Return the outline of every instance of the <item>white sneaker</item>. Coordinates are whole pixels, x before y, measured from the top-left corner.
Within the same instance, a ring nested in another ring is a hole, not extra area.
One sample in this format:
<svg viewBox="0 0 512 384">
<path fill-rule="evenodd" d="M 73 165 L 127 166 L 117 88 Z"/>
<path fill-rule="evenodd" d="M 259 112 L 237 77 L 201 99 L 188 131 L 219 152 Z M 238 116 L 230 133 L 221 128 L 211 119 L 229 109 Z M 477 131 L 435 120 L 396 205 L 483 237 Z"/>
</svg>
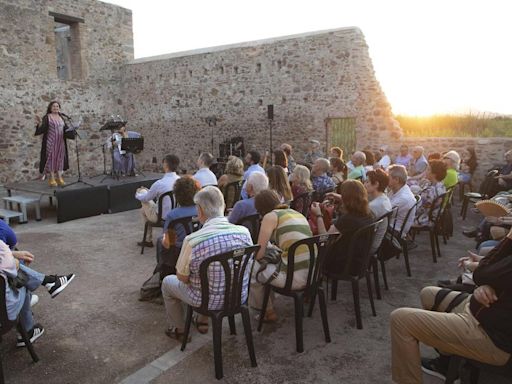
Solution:
<svg viewBox="0 0 512 384">
<path fill-rule="evenodd" d="M 34 307 L 39 301 L 39 296 L 35 294 L 32 294 L 30 304 L 31 307 Z"/>
</svg>

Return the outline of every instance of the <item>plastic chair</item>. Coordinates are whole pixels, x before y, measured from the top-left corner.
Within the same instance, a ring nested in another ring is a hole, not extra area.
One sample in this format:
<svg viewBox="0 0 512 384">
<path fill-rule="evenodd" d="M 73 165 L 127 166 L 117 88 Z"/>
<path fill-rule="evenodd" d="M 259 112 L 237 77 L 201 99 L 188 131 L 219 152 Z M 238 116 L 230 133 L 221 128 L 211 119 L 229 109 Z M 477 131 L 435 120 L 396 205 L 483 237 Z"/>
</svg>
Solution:
<svg viewBox="0 0 512 384">
<path fill-rule="evenodd" d="M 8 318 L 6 303 L 6 280 L 2 277 L 0 277 L 0 343 L 1 345 L 3 335 L 9 332 L 12 328 L 16 327 L 23 339 L 30 355 L 34 363 L 38 362 L 39 359 L 34 349 L 27 332 L 22 325 L 19 320 L 19 318 L 13 321 Z M 0 358 L 0 384 L 4 384 L 5 381 L 3 367 L 1 357 Z"/>
<path fill-rule="evenodd" d="M 260 246 L 256 245 L 231 251 L 205 259 L 200 266 L 201 294 L 201 307 L 193 307 L 188 304 L 185 327 L 181 351 L 185 350 L 192 320 L 193 311 L 212 319 L 215 374 L 216 379 L 222 379 L 223 373 L 221 340 L 222 332 L 222 321 L 224 317 L 228 316 L 231 335 L 236 333 L 234 315 L 241 312 L 245 335 L 252 367 L 257 366 L 253 342 L 249 311 L 246 302 L 242 302 L 244 280 L 250 285 L 250 276 L 253 259 Z M 210 297 L 208 272 L 213 263 L 220 263 L 224 272 L 225 283 L 224 306 L 221 310 L 209 310 Z M 249 289 L 247 285 L 247 298 L 249 293 Z"/>
<path fill-rule="evenodd" d="M 445 381 L 445 384 L 453 384 L 456 379 L 460 377 L 460 384 L 478 384 L 481 371 L 485 371 L 498 376 L 511 380 L 512 378 L 512 357 L 504 366 L 495 366 L 464 358 L 459 356 L 454 355 L 451 356 L 448 370 Z"/>
<path fill-rule="evenodd" d="M 308 217 L 309 211 L 313 197 L 313 192 L 306 192 L 299 195 L 291 202 L 290 207 L 290 208 L 302 213 L 303 216 Z"/>
<path fill-rule="evenodd" d="M 259 214 L 253 214 L 255 215 L 250 215 L 243 218 L 236 223 L 237 225 L 241 225 L 249 229 L 253 243 L 257 243 L 258 240 L 261 223 L 261 218 Z"/>
<path fill-rule="evenodd" d="M 232 182 L 223 187 L 222 192 L 223 192 L 226 208 L 227 209 L 233 208 L 234 204 L 240 200 L 243 183 L 243 180 Z"/>
<path fill-rule="evenodd" d="M 328 323 L 326 301 L 322 283 L 322 271 L 323 263 L 327 246 L 330 240 L 340 235 L 336 234 L 326 234 L 300 240 L 292 244 L 288 250 L 286 279 L 284 287 L 277 287 L 271 284 L 265 284 L 264 297 L 257 330 L 261 331 L 266 310 L 271 291 L 287 297 L 293 297 L 295 309 L 295 319 L 296 349 L 298 353 L 304 352 L 303 341 L 304 296 L 307 295 L 310 299 L 310 305 L 308 316 L 311 317 L 316 297 L 318 294 L 323 328 L 326 343 L 331 341 Z M 305 287 L 298 289 L 292 289 L 295 255 L 298 247 L 307 247 L 309 252 L 309 268 L 308 275 Z"/>
<path fill-rule="evenodd" d="M 164 222 L 164 218 L 162 217 L 163 211 L 163 202 L 164 198 L 168 197 L 171 201 L 171 208 L 169 209 L 173 209 L 176 207 L 176 203 L 175 198 L 172 190 L 161 195 L 158 200 L 157 220 L 156 224 L 148 221 L 145 222 L 142 243 L 141 250 L 141 254 L 144 254 L 145 243 L 148 230 L 152 230 L 153 227 L 158 227 L 163 228 Z"/>
<path fill-rule="evenodd" d="M 407 233 L 405 233 L 405 227 L 411 215 L 415 213 L 417 208 L 421 202 L 421 196 L 415 194 L 416 203 L 410 208 L 405 217 L 399 232 L 396 238 L 399 242 L 402 248 L 402 251 L 404 258 L 407 274 L 410 278 L 411 274 L 408 251 L 408 244 L 406 238 Z"/>
</svg>

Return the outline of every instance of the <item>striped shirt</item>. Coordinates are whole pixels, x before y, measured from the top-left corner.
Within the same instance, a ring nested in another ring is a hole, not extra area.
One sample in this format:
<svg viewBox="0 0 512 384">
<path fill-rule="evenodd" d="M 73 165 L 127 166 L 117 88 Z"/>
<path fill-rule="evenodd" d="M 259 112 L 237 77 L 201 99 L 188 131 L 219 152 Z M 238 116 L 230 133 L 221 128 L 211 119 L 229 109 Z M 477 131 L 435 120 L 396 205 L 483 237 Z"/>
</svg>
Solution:
<svg viewBox="0 0 512 384">
<path fill-rule="evenodd" d="M 272 239 L 283 252 L 281 256 L 283 262 L 281 266 L 281 271 L 286 273 L 288 260 L 287 258 L 289 249 L 292 244 L 298 241 L 313 236 L 307 220 L 302 214 L 292 209 L 278 209 L 273 211 L 278 216 L 278 224 L 272 235 Z M 309 250 L 307 246 L 303 245 L 296 249 L 294 263 L 294 272 L 309 268 Z"/>
</svg>

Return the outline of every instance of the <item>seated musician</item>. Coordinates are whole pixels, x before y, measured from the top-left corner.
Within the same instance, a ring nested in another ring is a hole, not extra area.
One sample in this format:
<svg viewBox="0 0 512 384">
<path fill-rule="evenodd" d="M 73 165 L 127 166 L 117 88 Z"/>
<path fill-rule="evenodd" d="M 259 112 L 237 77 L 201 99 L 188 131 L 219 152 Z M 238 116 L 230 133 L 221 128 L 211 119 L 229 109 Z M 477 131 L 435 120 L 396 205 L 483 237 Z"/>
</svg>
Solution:
<svg viewBox="0 0 512 384">
<path fill-rule="evenodd" d="M 135 161 L 133 153 L 127 151 L 122 149 L 122 138 L 137 138 L 141 136 L 138 132 L 130 131 L 126 130 L 126 123 L 118 129 L 119 130 L 112 135 L 107 142 L 108 148 L 113 150 L 113 170 L 115 175 L 130 176 L 135 176 Z"/>
</svg>

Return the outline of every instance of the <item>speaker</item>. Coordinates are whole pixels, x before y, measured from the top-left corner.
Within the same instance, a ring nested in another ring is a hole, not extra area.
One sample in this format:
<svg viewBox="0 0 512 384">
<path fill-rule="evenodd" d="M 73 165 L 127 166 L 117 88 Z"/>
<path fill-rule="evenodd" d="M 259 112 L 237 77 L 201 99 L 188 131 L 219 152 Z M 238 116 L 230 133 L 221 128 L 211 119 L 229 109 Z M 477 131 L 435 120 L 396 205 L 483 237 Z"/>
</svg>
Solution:
<svg viewBox="0 0 512 384">
<path fill-rule="evenodd" d="M 267 115 L 269 120 L 273 120 L 274 118 L 274 106 L 272 105 L 268 105 L 267 108 Z"/>
</svg>

